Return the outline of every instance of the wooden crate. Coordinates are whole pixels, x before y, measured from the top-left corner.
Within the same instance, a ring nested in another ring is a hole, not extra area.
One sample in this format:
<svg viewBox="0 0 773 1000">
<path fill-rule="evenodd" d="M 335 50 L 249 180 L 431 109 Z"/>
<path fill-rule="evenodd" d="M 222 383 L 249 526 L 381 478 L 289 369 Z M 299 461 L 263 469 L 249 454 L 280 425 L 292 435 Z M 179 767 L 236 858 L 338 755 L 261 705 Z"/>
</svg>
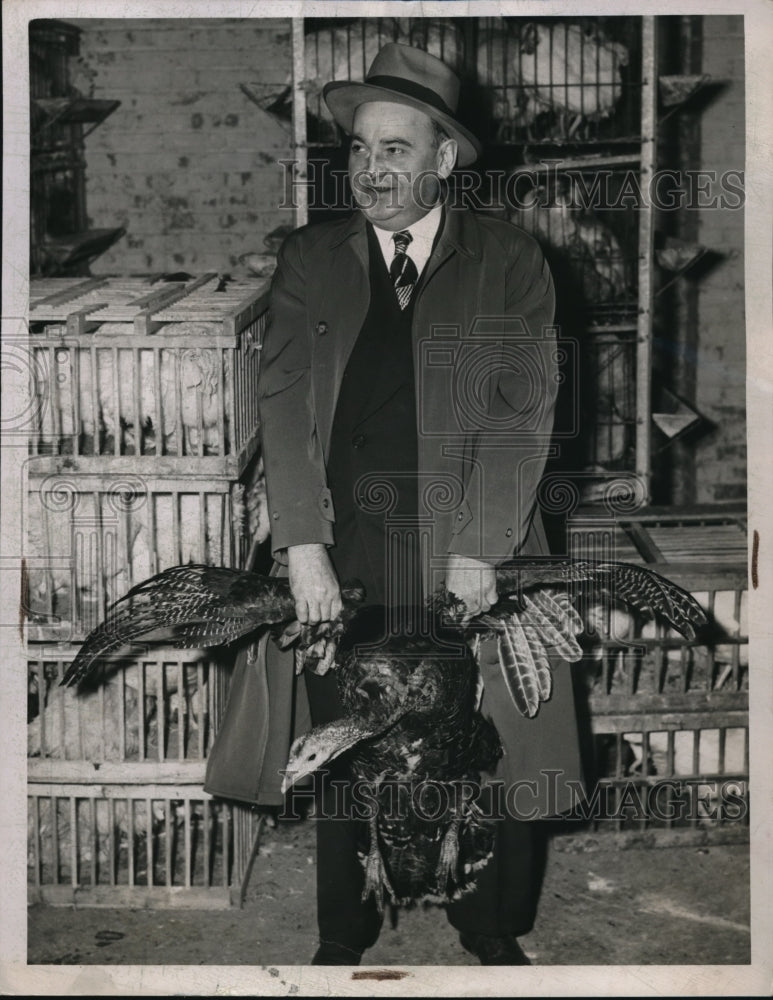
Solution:
<svg viewBox="0 0 773 1000">
<path fill-rule="evenodd" d="M 155 644 L 123 650 L 103 663 L 104 678 L 102 683 L 77 689 L 60 687 L 60 682 L 79 647 L 64 643 L 29 643 L 28 648 L 28 756 L 31 776 L 51 775 L 51 761 L 86 762 L 91 766 L 109 761 L 139 763 L 205 759 L 212 745 L 227 695 L 230 659 L 227 653 L 216 654 Z M 65 769 L 71 780 L 80 772 Z"/>
<path fill-rule="evenodd" d="M 148 277 L 73 279 L 67 287 L 54 287 L 46 280 L 40 292 L 31 281 L 30 341 L 37 381 L 38 419 L 31 436 L 31 451 L 36 456 L 89 458 L 101 472 L 161 472 L 186 474 L 195 458 L 197 472 L 237 477 L 254 454 L 258 437 L 257 382 L 260 343 L 267 318 L 268 281 L 261 279 L 222 282 L 216 274 L 206 274 L 197 279 L 165 282 Z"/>
<path fill-rule="evenodd" d="M 28 773 L 28 899 L 58 905 L 220 908 L 239 902 L 260 818 L 247 806 L 214 800 L 202 790 L 206 762 L 225 706 L 230 673 L 230 657 L 154 645 L 143 656 L 135 652 L 106 662 L 107 679 L 95 689 L 73 692 L 58 685 L 76 650 L 73 645 L 29 644 Z"/>
<path fill-rule="evenodd" d="M 28 637 L 39 641 L 80 640 L 105 617 L 107 607 L 139 582 L 168 567 L 189 562 L 244 568 L 254 545 L 268 534 L 262 466 L 256 459 L 236 481 L 228 477 L 201 475 L 191 471 L 188 475 L 104 474 L 91 471 L 98 459 L 57 459 L 55 471 L 48 471 L 50 459 L 32 459 L 28 476 L 27 509 L 22 513 L 27 537 L 25 564 L 25 594 Z M 125 459 L 131 469 L 134 459 Z"/>
<path fill-rule="evenodd" d="M 590 830 L 617 833 L 677 843 L 691 837 L 702 842 L 748 835 L 749 802 L 748 635 L 745 515 L 742 507 L 707 507 L 687 509 L 651 509 L 611 519 L 605 527 L 598 512 L 575 518 L 569 532 L 572 552 L 644 564 L 691 592 L 707 612 L 711 623 L 707 632 L 691 642 L 672 630 L 616 610 L 596 616 L 597 631 L 590 658 L 577 667 L 585 684 L 578 684 L 581 728 L 592 734 L 593 804 Z"/>
<path fill-rule="evenodd" d="M 201 790 L 203 765 L 155 780 L 151 773 L 136 773 L 123 777 L 110 773 L 104 779 L 33 781 L 28 786 L 28 901 L 67 906 L 224 908 L 238 902 L 257 826 L 255 814 L 243 806 L 214 800 Z"/>
</svg>

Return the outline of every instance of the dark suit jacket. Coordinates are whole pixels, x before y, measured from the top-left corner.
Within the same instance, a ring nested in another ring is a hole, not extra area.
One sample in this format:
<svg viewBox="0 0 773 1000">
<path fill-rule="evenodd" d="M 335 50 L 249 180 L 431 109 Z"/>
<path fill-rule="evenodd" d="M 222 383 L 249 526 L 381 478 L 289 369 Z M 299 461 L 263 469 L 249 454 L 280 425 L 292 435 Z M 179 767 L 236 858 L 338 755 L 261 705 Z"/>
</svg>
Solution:
<svg viewBox="0 0 773 1000">
<path fill-rule="evenodd" d="M 498 563 L 515 554 L 538 554 L 547 552 L 539 518 L 534 516 L 536 490 L 547 455 L 557 391 L 553 283 L 542 254 L 532 237 L 506 222 L 452 207 L 414 296 L 412 330 L 417 415 L 419 489 L 425 509 L 432 512 L 432 552 L 424 569 L 425 585 L 431 591 L 443 575 L 447 554 L 455 553 Z M 288 545 L 307 543 L 335 544 L 335 513 L 325 473 L 338 394 L 347 362 L 368 310 L 370 290 L 365 219 L 357 213 L 344 220 L 305 227 L 291 234 L 281 248 L 272 287 L 270 321 L 262 351 L 259 391 L 263 447 L 274 556 L 282 564 Z M 557 768 L 574 778 L 580 776 L 568 666 L 557 679 L 554 696 L 534 720 L 523 720 L 508 703 L 495 662 L 488 656 L 483 680 L 500 703 L 495 720 L 504 743 L 511 779 L 532 778 L 539 768 Z M 248 774 L 245 761 L 233 762 L 241 743 L 228 735 L 228 717 L 209 762 L 207 788 L 214 793 L 264 801 L 278 801 L 279 776 L 264 769 L 265 753 Z M 254 731 L 266 751 L 269 690 L 292 684 L 292 666 L 272 667 L 259 658 Z M 287 746 L 292 735 L 288 718 L 285 730 Z M 303 685 L 297 685 L 296 701 L 304 697 Z M 294 718 L 307 718 L 301 707 Z"/>
</svg>

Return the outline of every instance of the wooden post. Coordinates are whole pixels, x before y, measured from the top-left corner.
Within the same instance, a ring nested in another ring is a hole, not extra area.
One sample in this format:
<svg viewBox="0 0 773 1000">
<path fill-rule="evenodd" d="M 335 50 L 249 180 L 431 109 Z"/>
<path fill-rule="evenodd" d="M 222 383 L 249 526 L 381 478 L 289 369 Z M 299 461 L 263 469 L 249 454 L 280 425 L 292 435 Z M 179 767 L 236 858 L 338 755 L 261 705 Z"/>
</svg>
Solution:
<svg viewBox="0 0 773 1000">
<path fill-rule="evenodd" d="M 652 289 L 654 234 L 654 207 L 647 191 L 656 167 L 657 89 L 657 66 L 655 17 L 646 15 L 642 20 L 641 158 L 640 183 L 644 194 L 640 209 L 638 259 L 638 306 L 636 372 L 636 473 L 644 485 L 648 503 L 650 502 L 651 458 L 652 315 L 653 295 Z"/>
<path fill-rule="evenodd" d="M 308 158 L 306 123 L 306 92 L 303 85 L 305 78 L 305 43 L 303 18 L 292 19 L 293 94 L 292 98 L 293 118 L 293 153 L 294 157 L 292 195 L 295 212 L 295 226 L 300 227 L 308 222 L 308 192 L 306 187 Z"/>
</svg>

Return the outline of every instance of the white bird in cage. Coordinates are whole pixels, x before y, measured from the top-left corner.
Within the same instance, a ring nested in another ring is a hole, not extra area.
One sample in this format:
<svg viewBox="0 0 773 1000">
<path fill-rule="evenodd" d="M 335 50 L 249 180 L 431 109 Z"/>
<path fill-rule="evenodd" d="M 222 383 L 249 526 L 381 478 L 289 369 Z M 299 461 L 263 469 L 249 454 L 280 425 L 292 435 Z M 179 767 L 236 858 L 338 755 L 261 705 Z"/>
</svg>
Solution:
<svg viewBox="0 0 773 1000">
<path fill-rule="evenodd" d="M 437 19 L 383 18 L 367 18 L 351 23 L 320 28 L 305 34 L 304 40 L 305 76 L 299 85 L 306 95 L 308 112 L 326 125 L 330 139 L 334 136 L 333 119 L 322 97 L 323 86 L 332 81 L 362 81 L 379 50 L 390 41 L 421 48 L 457 69 L 461 67 L 464 54 L 463 34 L 452 21 Z M 266 84 L 241 83 L 241 90 L 263 110 L 283 120 L 290 120 L 292 101 L 292 78 L 289 74 L 281 92 L 266 93 Z"/>
<path fill-rule="evenodd" d="M 458 73 L 463 67 L 465 54 L 464 36 L 462 32 L 452 20 L 446 19 L 414 18 L 410 27 L 404 24 L 408 19 L 400 19 L 402 28 L 401 35 L 397 40 L 421 49 L 441 60 Z"/>
<path fill-rule="evenodd" d="M 254 473 L 247 487 L 245 497 L 249 538 L 260 544 L 266 540 L 270 533 L 270 524 L 268 512 L 265 475 L 262 455 L 256 464 Z"/>
<path fill-rule="evenodd" d="M 572 116 L 572 120 L 561 132 L 573 136 L 584 121 L 593 121 L 610 116 L 623 92 L 621 69 L 629 63 L 629 52 L 622 43 L 610 40 L 600 26 L 595 24 L 586 27 L 561 21 L 529 23 L 520 30 L 519 43 L 515 57 L 515 68 L 519 83 L 543 110 L 556 110 L 563 119 Z"/>
<path fill-rule="evenodd" d="M 595 213 L 583 206 L 577 181 L 561 177 L 555 184 L 552 196 L 546 184 L 537 185 L 525 196 L 519 195 L 519 203 L 510 211 L 510 221 L 534 235 L 543 246 L 563 254 L 588 304 L 597 304 L 624 297 L 629 287 L 625 253 L 617 236 Z"/>
<path fill-rule="evenodd" d="M 480 30 L 478 37 L 478 44 L 476 56 L 477 82 L 486 88 L 491 102 L 489 111 L 493 121 L 499 124 L 498 135 L 499 140 L 511 140 L 515 137 L 508 132 L 512 129 L 529 126 L 535 120 L 540 107 L 528 90 L 522 88 L 513 68 L 513 53 L 517 51 L 517 44 L 508 32 L 494 28 Z"/>
<path fill-rule="evenodd" d="M 136 353 L 130 348 L 97 348 L 92 352 L 85 347 L 70 350 L 70 365 L 77 356 L 78 411 L 80 416 L 81 451 L 85 454 L 114 453 L 116 431 L 120 432 L 120 454 L 161 454 L 214 454 L 221 454 L 221 430 L 228 442 L 230 401 L 230 358 L 214 348 L 163 348 L 157 352 L 143 347 Z M 62 380 L 57 390 L 57 405 L 62 415 L 62 434 L 74 433 L 72 423 L 74 380 L 72 376 Z M 212 327 L 204 323 L 175 324 L 175 336 L 210 336 Z M 102 324 L 100 334 L 125 333 L 125 324 Z M 222 396 L 221 400 L 219 366 L 222 362 Z M 182 427 L 183 441 L 178 441 L 178 427 Z M 137 406 L 139 400 L 139 432 L 137 425 Z M 96 361 L 96 380 L 93 371 L 93 357 Z"/>
<path fill-rule="evenodd" d="M 58 686 L 52 687 L 48 692 L 44 708 L 27 726 L 27 756 L 52 758 L 56 759 L 102 761 L 136 757 L 140 745 L 138 723 L 138 699 L 136 689 L 127 683 L 124 688 L 123 703 L 119 684 L 107 683 L 102 694 L 98 689 L 85 691 L 78 697 L 72 697 L 71 692 Z M 154 716 L 156 704 L 155 696 L 145 693 L 145 725 Z M 121 740 L 120 718 L 124 717 L 124 745 Z"/>
</svg>

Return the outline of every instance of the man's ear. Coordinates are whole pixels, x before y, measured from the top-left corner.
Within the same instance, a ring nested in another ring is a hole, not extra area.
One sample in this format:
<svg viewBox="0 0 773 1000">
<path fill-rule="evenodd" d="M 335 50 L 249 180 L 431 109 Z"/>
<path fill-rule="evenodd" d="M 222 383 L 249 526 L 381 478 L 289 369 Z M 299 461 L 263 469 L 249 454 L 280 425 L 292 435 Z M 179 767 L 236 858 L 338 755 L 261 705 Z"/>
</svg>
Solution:
<svg viewBox="0 0 773 1000">
<path fill-rule="evenodd" d="M 447 138 L 442 140 L 438 147 L 436 156 L 437 160 L 437 171 L 440 178 L 445 179 L 450 175 L 455 165 L 458 153 L 458 145 L 455 139 Z"/>
</svg>

